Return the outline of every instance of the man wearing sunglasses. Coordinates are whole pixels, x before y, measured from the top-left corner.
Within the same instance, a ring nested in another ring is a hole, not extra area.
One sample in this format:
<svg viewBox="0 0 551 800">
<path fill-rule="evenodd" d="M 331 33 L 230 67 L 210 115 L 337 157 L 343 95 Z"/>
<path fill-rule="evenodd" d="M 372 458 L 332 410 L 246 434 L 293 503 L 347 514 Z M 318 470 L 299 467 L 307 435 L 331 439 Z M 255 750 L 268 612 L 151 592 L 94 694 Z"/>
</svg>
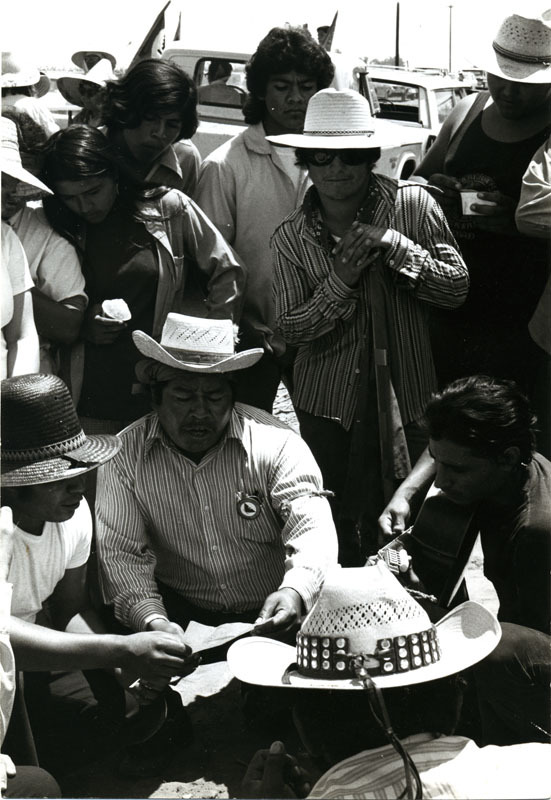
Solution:
<svg viewBox="0 0 551 800">
<path fill-rule="evenodd" d="M 468 288 L 468 273 L 439 205 L 418 185 L 407 184 L 372 172 L 382 147 L 399 143 L 400 129 L 371 117 L 367 100 L 356 92 L 324 89 L 313 96 L 308 105 L 303 133 L 266 137 L 273 143 L 295 148 L 298 163 L 306 166 L 312 183 L 301 206 L 277 228 L 272 239 L 277 328 L 287 343 L 297 347 L 292 398 L 304 436 L 321 468 L 325 487 L 334 492 L 333 509 L 339 537 L 339 561 L 345 566 L 360 566 L 377 545 L 377 517 L 401 476 L 405 476 L 427 442 L 418 422 L 436 384 L 427 325 L 430 305 L 453 309 L 464 302 Z"/>
</svg>

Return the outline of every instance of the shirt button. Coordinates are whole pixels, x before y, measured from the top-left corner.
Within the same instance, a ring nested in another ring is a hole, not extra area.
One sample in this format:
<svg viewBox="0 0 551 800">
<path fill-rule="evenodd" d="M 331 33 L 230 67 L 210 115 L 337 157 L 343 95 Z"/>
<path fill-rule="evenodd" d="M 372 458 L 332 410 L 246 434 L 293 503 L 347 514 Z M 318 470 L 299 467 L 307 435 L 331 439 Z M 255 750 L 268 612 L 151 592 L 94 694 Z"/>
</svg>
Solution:
<svg viewBox="0 0 551 800">
<path fill-rule="evenodd" d="M 220 587 L 221 590 L 225 590 L 227 588 L 226 584 L 221 584 Z"/>
<path fill-rule="evenodd" d="M 395 261 L 391 259 L 389 262 L 390 266 L 394 266 L 395 265 Z"/>
<path fill-rule="evenodd" d="M 212 551 L 216 551 L 218 550 L 218 546 L 217 545 L 213 545 L 212 547 Z"/>
<path fill-rule="evenodd" d="M 360 374 L 360 369 L 358 368 L 356 368 L 355 371 L 356 374 Z"/>
<path fill-rule="evenodd" d="M 207 505 L 204 506 L 204 511 L 208 511 L 209 510 L 209 506 Z"/>
</svg>

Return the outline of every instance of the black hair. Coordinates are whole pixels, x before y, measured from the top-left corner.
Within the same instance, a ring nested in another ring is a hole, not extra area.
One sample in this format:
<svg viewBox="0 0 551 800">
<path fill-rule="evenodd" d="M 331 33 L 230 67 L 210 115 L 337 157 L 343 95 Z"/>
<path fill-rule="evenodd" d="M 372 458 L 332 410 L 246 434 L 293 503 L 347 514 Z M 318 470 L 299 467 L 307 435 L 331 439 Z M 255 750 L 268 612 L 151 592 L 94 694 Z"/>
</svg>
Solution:
<svg viewBox="0 0 551 800">
<path fill-rule="evenodd" d="M 245 68 L 248 94 L 243 110 L 246 124 L 256 124 L 262 121 L 265 113 L 264 97 L 269 79 L 272 75 L 294 71 L 316 79 L 318 90 L 329 87 L 334 75 L 334 66 L 326 50 L 303 28 L 283 28 L 277 27 L 270 30 L 261 42 Z"/>
<path fill-rule="evenodd" d="M 208 82 L 211 83 L 216 80 L 230 77 L 232 73 L 232 66 L 229 61 L 222 59 L 212 59 L 208 67 L 207 76 Z"/>
<path fill-rule="evenodd" d="M 381 158 L 381 148 L 353 148 L 359 152 L 365 153 L 366 157 L 366 164 L 371 167 Z M 309 153 L 310 148 L 298 148 L 295 150 L 296 158 L 296 164 L 302 167 L 306 167 L 310 166 L 307 161 L 305 156 Z M 348 148 L 342 147 L 343 151 Z M 322 150 L 325 148 L 321 147 L 318 149 Z"/>
<path fill-rule="evenodd" d="M 527 398 L 512 381 L 477 375 L 456 380 L 431 399 L 425 411 L 425 424 L 430 437 L 436 440 L 447 439 L 461 446 L 467 447 L 482 457 L 497 458 L 509 447 L 518 447 L 521 461 L 527 463 L 531 460 L 536 440 L 536 416 L 532 411 Z"/>
<path fill-rule="evenodd" d="M 137 63 L 118 80 L 106 82 L 101 113 L 102 121 L 111 131 L 136 128 L 148 115 L 177 114 L 181 119 L 181 127 L 179 137 L 189 139 L 194 135 L 198 127 L 197 106 L 197 93 L 194 81 L 189 75 L 173 62 L 160 59 L 145 59 Z"/>
</svg>

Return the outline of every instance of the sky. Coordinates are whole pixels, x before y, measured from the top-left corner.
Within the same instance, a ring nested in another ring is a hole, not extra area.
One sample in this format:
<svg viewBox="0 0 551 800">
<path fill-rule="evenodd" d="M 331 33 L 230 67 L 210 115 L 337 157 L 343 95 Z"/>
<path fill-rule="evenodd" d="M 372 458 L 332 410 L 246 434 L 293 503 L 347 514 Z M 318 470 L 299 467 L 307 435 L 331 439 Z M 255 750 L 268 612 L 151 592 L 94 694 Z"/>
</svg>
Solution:
<svg viewBox="0 0 551 800">
<path fill-rule="evenodd" d="M 243 0 L 171 0 L 182 12 L 181 41 L 188 47 L 252 52 L 261 38 L 274 25 L 307 23 L 312 33 L 320 25 L 330 24 L 337 9 L 339 14 L 333 45 L 335 49 L 370 58 L 382 58 L 394 55 L 397 3 L 392 0 Z M 106 49 L 118 54 L 152 19 L 159 0 L 14 0 L 2 3 L 1 40 L 2 49 L 23 49 L 40 66 L 69 65 L 72 52 L 79 49 Z M 483 65 L 485 48 L 490 44 L 502 18 L 513 8 L 506 0 L 400 0 L 400 55 L 412 66 L 448 66 L 450 53 L 449 42 L 450 14 L 452 31 L 452 69 Z M 522 0 L 516 8 L 543 8 L 541 0 Z"/>
</svg>

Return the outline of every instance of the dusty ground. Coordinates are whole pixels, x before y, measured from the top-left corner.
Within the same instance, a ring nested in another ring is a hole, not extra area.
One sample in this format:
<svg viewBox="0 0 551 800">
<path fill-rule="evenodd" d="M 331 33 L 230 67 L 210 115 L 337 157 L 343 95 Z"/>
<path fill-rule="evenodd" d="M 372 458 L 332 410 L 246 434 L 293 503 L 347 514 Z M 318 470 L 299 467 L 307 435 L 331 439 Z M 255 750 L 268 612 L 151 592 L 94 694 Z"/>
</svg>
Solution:
<svg viewBox="0 0 551 800">
<path fill-rule="evenodd" d="M 252 731 L 247 728 L 241 709 L 241 697 L 238 682 L 233 680 L 225 663 L 200 666 L 194 674 L 181 681 L 177 688 L 191 716 L 195 733 L 194 743 L 176 756 L 161 777 L 128 781 L 117 776 L 115 756 L 91 765 L 86 769 L 72 775 L 63 783 L 64 797 L 131 798 L 239 798 L 241 780 L 247 763 L 256 749 L 269 746 L 273 736 Z M 482 576 L 482 552 L 477 544 L 467 571 L 467 581 L 470 597 L 497 611 L 496 597 L 492 585 Z M 295 427 L 296 421 L 286 393 L 282 390 L 277 397 L 275 408 L 277 415 Z M 283 737 L 288 750 L 306 761 L 295 733 L 290 728 Z"/>
</svg>

